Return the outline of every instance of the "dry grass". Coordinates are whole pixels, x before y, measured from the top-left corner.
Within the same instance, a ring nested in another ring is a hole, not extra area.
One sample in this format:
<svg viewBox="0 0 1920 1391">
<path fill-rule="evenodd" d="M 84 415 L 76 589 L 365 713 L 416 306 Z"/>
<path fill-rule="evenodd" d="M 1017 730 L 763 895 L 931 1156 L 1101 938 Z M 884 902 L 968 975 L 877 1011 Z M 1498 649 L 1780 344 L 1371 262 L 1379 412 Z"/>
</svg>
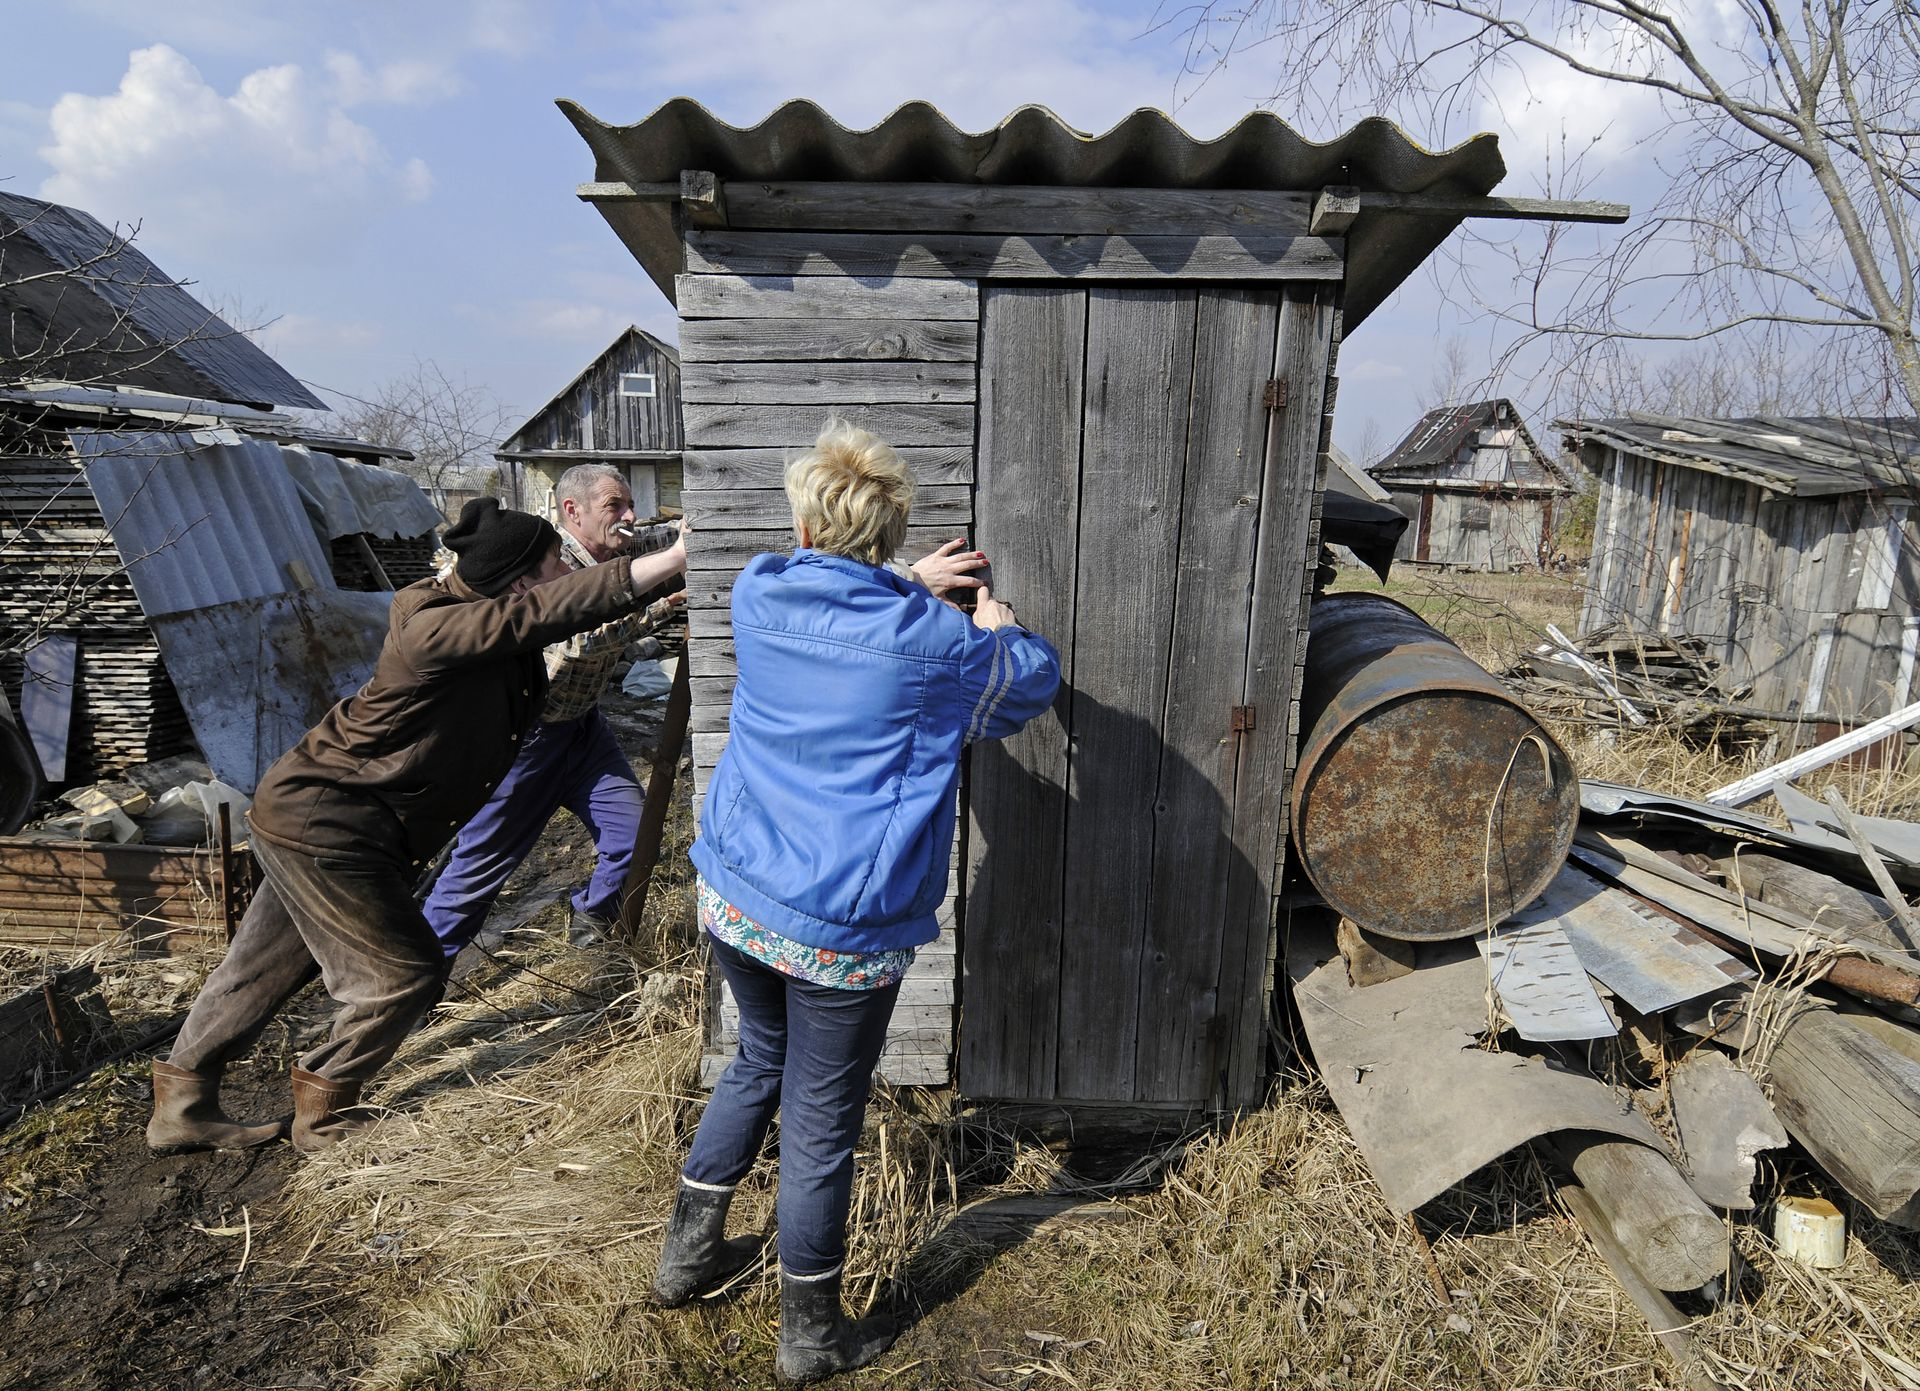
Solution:
<svg viewBox="0 0 1920 1391">
<path fill-rule="evenodd" d="M 1280 1077 L 1265 1108 L 1143 1151 L 1119 1180 L 1092 1158 L 1011 1134 L 940 1090 L 878 1094 L 860 1151 L 848 1281 L 849 1303 L 893 1305 L 912 1320 L 899 1346 L 847 1384 L 907 1388 L 1219 1388 L 1272 1387 L 1677 1388 L 1686 1384 L 1524 1150 L 1430 1203 L 1419 1216 L 1451 1303 L 1442 1303 L 1408 1221 L 1389 1209 L 1319 1082 L 1296 1070 Z M 665 1313 L 643 1299 L 697 1113 L 701 994 L 683 930 L 692 913 L 679 857 L 636 951 L 570 952 L 534 930 L 472 997 L 444 1006 L 373 1097 L 396 1109 L 388 1129 L 309 1163 L 289 1194 L 305 1277 L 375 1289 L 389 1308 L 361 1384 L 382 1388 L 755 1387 L 769 1385 L 778 1300 L 769 1258 L 723 1298 Z M 1848 1265 L 1830 1277 L 1775 1260 L 1765 1233 L 1746 1220 L 1729 1225 L 1730 1242 L 1754 1270 L 1743 1303 L 1690 1311 L 1705 1370 L 1727 1387 L 1920 1389 L 1920 1246 L 1856 1211 Z M 1603 744 L 1564 731 L 1587 772 L 1679 792 L 1698 792 L 1739 774 L 1744 764 L 1624 735 Z M 988 1195 L 1087 1193 L 1112 1220 L 1061 1220 L 1017 1242 L 954 1221 L 962 1204 Z M 732 1230 L 771 1230 L 775 1172 L 764 1161 L 741 1187 Z M 1865 811 L 1909 804 L 1906 781 L 1853 782 L 1848 797 Z M 1512 590 L 1493 601 L 1514 610 L 1557 601 L 1522 592 L 1527 577 L 1471 577 Z M 1450 612 L 1487 642 L 1506 622 L 1455 598 Z M 1820 1175 L 1796 1169 L 1767 1181 L 1822 1191 Z M 674 827 L 682 852 L 690 830 L 683 811 Z"/>
</svg>

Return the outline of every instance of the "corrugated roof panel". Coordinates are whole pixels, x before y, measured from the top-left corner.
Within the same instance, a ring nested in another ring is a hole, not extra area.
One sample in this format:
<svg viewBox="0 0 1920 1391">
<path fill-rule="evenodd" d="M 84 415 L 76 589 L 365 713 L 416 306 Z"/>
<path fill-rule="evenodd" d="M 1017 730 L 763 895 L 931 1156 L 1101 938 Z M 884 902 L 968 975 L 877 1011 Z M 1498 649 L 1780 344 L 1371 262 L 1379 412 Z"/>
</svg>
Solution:
<svg viewBox="0 0 1920 1391">
<path fill-rule="evenodd" d="M 1085 187 L 1299 190 L 1345 185 L 1367 192 L 1485 195 L 1506 175 L 1494 135 L 1479 135 L 1443 153 L 1426 152 L 1390 121 L 1371 117 L 1325 144 L 1310 141 L 1270 112 L 1255 111 L 1214 140 L 1197 139 L 1156 109 L 1139 109 L 1102 135 L 1079 131 L 1042 106 L 1022 106 L 991 131 L 966 133 L 927 102 L 908 102 L 870 130 L 849 130 L 809 100 L 787 102 L 749 129 L 730 125 L 690 98 L 673 98 L 636 124 L 611 126 L 569 100 L 558 103 L 594 153 L 598 180 L 639 184 L 677 181 L 682 170 L 707 170 L 725 179 L 956 183 Z M 1455 227 L 1459 219 L 1368 210 L 1347 233 L 1346 322 L 1350 328 L 1380 303 Z M 660 203 L 601 203 L 599 209 L 670 298 L 680 253 L 668 206 Z"/>
<path fill-rule="evenodd" d="M 1555 421 L 1568 444 L 1599 443 L 1674 465 L 1739 478 L 1786 496 L 1827 496 L 1872 491 L 1914 495 L 1920 467 L 1920 420 L 1909 418 L 1788 417 L 1694 418 L 1632 413 L 1627 416 L 1591 420 L 1574 418 Z"/>
<path fill-rule="evenodd" d="M 80 210 L 0 191 L 0 247 L 5 249 L 7 278 L 0 282 L 0 304 L 7 312 L 0 357 L 28 367 L 34 376 L 81 382 L 125 383 L 185 395 L 253 405 L 283 405 L 325 410 L 326 406 L 261 349 L 213 313 L 118 234 Z"/>
<path fill-rule="evenodd" d="M 191 432 L 75 431 L 71 434 L 91 488 L 148 618 L 277 594 L 301 587 L 288 575 L 288 562 L 299 562 L 316 587 L 333 589 L 332 570 L 277 445 L 220 430 Z"/>
</svg>

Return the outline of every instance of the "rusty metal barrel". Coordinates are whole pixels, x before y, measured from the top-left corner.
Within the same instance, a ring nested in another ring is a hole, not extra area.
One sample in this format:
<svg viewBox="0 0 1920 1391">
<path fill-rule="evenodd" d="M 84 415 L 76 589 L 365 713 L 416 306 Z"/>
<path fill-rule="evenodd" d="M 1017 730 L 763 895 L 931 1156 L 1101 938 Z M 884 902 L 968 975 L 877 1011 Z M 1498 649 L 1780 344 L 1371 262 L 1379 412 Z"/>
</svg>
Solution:
<svg viewBox="0 0 1920 1391">
<path fill-rule="evenodd" d="M 1292 835 L 1306 874 L 1327 903 L 1366 930 L 1405 940 L 1437 940 L 1466 936 L 1523 908 L 1543 891 L 1566 860 L 1578 817 L 1578 780 L 1565 750 L 1492 676 L 1410 609 L 1381 595 L 1338 593 L 1314 599 L 1299 716 L 1303 739 L 1294 783 Z"/>
</svg>

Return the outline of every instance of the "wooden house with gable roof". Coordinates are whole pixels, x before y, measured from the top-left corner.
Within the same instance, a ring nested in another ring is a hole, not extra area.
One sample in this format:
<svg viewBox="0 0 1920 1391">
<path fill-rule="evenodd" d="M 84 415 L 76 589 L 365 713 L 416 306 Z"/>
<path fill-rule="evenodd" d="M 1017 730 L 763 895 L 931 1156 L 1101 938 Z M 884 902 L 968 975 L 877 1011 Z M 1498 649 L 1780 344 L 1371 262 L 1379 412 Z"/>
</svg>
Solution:
<svg viewBox="0 0 1920 1391">
<path fill-rule="evenodd" d="M 1299 684 L 1338 343 L 1469 214 L 1561 215 L 1570 209 L 1486 199 L 1504 169 L 1490 135 L 1433 155 L 1378 119 L 1322 145 L 1257 112 L 1214 141 L 1195 140 L 1160 112 L 1142 111 L 1094 137 L 1033 106 L 976 135 L 915 102 L 866 132 L 846 130 L 809 102 L 789 102 L 750 130 L 725 125 L 692 100 L 675 99 L 636 125 L 612 126 L 561 103 L 595 155 L 597 181 L 581 189 L 679 310 L 691 541 L 690 610 L 696 788 L 703 790 L 725 743 L 734 669 L 727 603 L 733 576 L 753 554 L 792 545 L 782 468 L 833 412 L 874 430 L 899 447 L 919 481 L 903 560 L 964 535 L 994 558 L 994 582 L 1061 651 L 1064 681 L 1055 709 L 1012 739 L 970 751 L 947 927 L 907 978 L 881 1070 L 897 1082 L 956 1082 L 970 1096 L 1019 1103 L 1184 1111 L 1255 1103 L 1263 1091 Z M 729 1049 L 724 1007 L 713 1046 Z"/>
<path fill-rule="evenodd" d="M 1577 492 L 1556 462 L 1541 451 L 1511 400 L 1499 399 L 1436 408 L 1423 416 L 1396 447 L 1367 471 L 1410 521 L 1394 559 L 1490 572 L 1539 567 L 1550 562 L 1555 524 Z"/>
<path fill-rule="evenodd" d="M 565 470 L 580 463 L 606 463 L 622 469 L 632 490 L 636 516 L 643 521 L 680 506 L 682 433 L 679 354 L 674 347 L 636 326 L 628 326 L 595 360 L 513 433 L 494 453 L 497 460 L 523 470 L 524 504 L 528 510 L 558 520 L 554 486 Z"/>
</svg>

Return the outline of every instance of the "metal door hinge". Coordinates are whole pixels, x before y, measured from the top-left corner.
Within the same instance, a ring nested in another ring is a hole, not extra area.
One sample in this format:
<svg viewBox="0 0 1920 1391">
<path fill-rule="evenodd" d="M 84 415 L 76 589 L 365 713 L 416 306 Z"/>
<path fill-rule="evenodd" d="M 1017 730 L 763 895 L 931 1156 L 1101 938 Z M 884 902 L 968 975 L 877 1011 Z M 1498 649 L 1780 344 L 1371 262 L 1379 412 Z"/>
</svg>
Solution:
<svg viewBox="0 0 1920 1391">
<path fill-rule="evenodd" d="M 1231 707 L 1230 730 L 1236 733 L 1250 731 L 1255 728 L 1255 707 L 1251 705 Z"/>
<path fill-rule="evenodd" d="M 1289 385 L 1286 378 L 1274 378 L 1266 382 L 1262 395 L 1262 403 L 1268 410 L 1284 409 L 1288 405 Z"/>
</svg>

